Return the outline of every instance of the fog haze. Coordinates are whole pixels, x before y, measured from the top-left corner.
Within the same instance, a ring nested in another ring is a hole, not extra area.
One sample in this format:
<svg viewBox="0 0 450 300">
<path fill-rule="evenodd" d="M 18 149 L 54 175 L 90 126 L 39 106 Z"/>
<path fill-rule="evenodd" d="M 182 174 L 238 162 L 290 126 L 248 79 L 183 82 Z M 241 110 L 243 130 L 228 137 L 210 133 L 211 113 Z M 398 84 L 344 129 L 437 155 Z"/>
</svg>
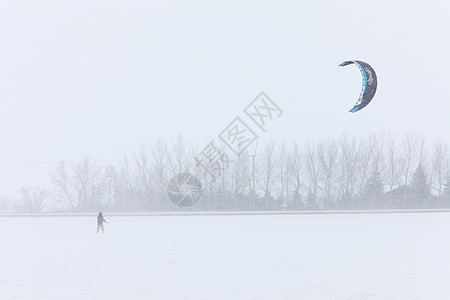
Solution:
<svg viewBox="0 0 450 300">
<path fill-rule="evenodd" d="M 446 143 L 450 142 L 448 133 L 450 61 L 450 3 L 446 1 L 298 1 L 274 2 L 246 1 L 209 2 L 205 1 L 80 1 L 3 1 L 0 5 L 0 116 L 0 178 L 3 182 L 0 195 L 12 195 L 23 185 L 49 185 L 49 172 L 53 167 L 52 162 L 81 160 L 87 156 L 100 161 L 118 160 L 142 143 L 149 144 L 162 137 L 170 141 L 179 135 L 200 147 L 223 130 L 262 90 L 274 100 L 285 112 L 261 136 L 261 140 L 309 141 L 346 134 L 359 136 L 369 133 L 392 133 L 401 137 L 409 132 L 423 134 L 429 141 L 439 137 Z M 371 104 L 356 114 L 348 113 L 360 94 L 361 76 L 356 67 L 338 68 L 341 61 L 357 59 L 370 63 L 378 73 L 378 90 Z"/>
</svg>

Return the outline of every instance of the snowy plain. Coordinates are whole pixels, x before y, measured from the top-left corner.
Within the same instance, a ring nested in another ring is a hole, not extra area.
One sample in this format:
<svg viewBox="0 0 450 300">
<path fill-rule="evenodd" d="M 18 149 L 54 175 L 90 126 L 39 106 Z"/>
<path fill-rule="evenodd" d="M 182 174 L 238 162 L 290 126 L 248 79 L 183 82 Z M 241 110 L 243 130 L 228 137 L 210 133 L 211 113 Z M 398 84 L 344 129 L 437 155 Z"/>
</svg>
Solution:
<svg viewBox="0 0 450 300">
<path fill-rule="evenodd" d="M 0 299 L 167 299 L 200 300 L 303 299 L 310 300 L 321 299 L 354 300 L 450 299 L 450 213 L 392 213 L 386 214 L 255 215 L 193 216 L 110 216 L 105 234 L 96 234 L 96 215 L 77 217 L 0 217 Z"/>
</svg>

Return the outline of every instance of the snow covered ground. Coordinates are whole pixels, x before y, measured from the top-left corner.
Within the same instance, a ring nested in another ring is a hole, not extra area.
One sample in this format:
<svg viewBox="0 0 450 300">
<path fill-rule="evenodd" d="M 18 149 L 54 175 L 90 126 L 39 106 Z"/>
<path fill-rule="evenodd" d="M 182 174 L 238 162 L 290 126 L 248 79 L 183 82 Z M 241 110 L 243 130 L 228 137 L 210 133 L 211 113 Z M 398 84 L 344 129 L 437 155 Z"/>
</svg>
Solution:
<svg viewBox="0 0 450 300">
<path fill-rule="evenodd" d="M 217 216 L 111 217 L 104 234 L 96 234 L 96 217 L 0 217 L 0 299 L 180 299 L 184 300 L 291 299 L 313 300 L 317 299 L 354 300 L 450 299 L 450 214 L 446 213 L 293 215 Z"/>
</svg>

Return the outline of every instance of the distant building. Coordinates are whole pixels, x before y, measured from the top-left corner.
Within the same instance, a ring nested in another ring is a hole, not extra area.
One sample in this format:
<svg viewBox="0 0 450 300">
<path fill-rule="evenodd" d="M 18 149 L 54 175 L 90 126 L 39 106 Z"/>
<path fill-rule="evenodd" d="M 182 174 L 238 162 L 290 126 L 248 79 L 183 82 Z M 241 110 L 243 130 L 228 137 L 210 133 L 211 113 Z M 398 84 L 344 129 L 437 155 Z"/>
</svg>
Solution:
<svg viewBox="0 0 450 300">
<path fill-rule="evenodd" d="M 414 198 L 414 194 L 412 186 L 404 185 L 399 187 L 385 193 L 384 194 L 387 202 L 388 208 L 413 208 L 414 206 L 413 200 Z"/>
</svg>

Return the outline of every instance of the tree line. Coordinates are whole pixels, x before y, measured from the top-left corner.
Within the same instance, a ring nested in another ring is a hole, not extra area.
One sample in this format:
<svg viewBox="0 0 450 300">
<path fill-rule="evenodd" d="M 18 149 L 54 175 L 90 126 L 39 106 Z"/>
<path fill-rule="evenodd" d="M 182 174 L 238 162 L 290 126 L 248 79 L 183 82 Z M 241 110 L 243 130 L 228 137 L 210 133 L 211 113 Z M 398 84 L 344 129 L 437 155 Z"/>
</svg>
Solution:
<svg viewBox="0 0 450 300">
<path fill-rule="evenodd" d="M 220 150 L 229 158 L 213 179 L 195 158 L 201 148 L 189 144 L 180 137 L 173 142 L 160 139 L 148 147 L 142 146 L 123 158 L 119 163 L 100 163 L 87 158 L 78 163 L 60 162 L 51 172 L 52 188 L 24 187 L 19 191 L 20 199 L 14 207 L 3 205 L 0 209 L 4 212 L 74 212 L 107 211 L 138 212 L 161 211 L 234 211 L 263 210 L 317 210 L 450 208 L 450 155 L 447 145 L 438 139 L 428 144 L 423 136 L 409 134 L 399 139 L 392 135 L 369 134 L 360 138 L 343 135 L 338 138 L 323 139 L 315 142 L 291 143 L 272 141 L 247 150 L 237 155 L 227 149 L 224 144 Z M 183 172 L 188 172 L 196 176 L 202 182 L 202 194 L 198 202 L 189 207 L 180 208 L 169 200 L 167 186 L 171 178 Z"/>
</svg>

